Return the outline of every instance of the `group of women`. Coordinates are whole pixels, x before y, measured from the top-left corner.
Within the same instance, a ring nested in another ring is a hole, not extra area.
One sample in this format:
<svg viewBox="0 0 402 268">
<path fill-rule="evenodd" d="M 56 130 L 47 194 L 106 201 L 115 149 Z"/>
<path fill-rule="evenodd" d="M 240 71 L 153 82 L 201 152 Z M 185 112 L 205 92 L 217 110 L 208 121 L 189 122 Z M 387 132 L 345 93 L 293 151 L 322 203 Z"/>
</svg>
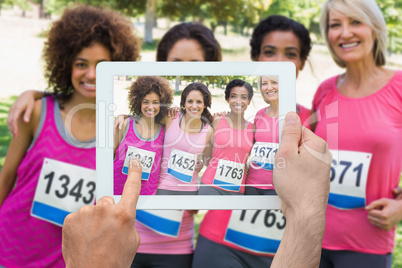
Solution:
<svg viewBox="0 0 402 268">
<path fill-rule="evenodd" d="M 402 218 L 402 201 L 392 193 L 398 185 L 402 168 L 402 146 L 399 140 L 402 135 L 402 72 L 384 68 L 386 51 L 386 29 L 384 19 L 375 1 L 358 1 L 328 0 L 323 7 L 320 20 L 321 29 L 335 63 L 346 69 L 345 73 L 324 81 L 315 93 L 312 111 L 298 104 L 297 110 L 303 123 L 326 141 L 334 157 L 331 173 L 331 187 L 320 267 L 391 267 L 396 225 Z M 0 178 L 0 267 L 33 266 L 60 267 L 64 265 L 61 252 L 61 228 L 31 215 L 32 205 L 37 199 L 38 181 L 51 181 L 53 177 L 40 172 L 56 159 L 62 174 L 73 176 L 70 165 L 80 168 L 95 169 L 95 109 L 82 109 L 71 118 L 70 112 L 77 104 L 95 104 L 95 66 L 99 61 L 121 60 L 132 61 L 139 57 L 138 39 L 133 36 L 131 23 L 113 11 L 81 6 L 66 10 L 61 18 L 53 24 L 45 46 L 46 75 L 54 92 L 33 103 L 33 95 L 43 97 L 43 93 L 26 93 L 17 102 L 18 106 L 33 105 L 33 112 L 28 124 L 20 119 L 14 134 Z M 244 113 L 253 95 L 252 86 L 241 80 L 233 80 L 226 86 L 225 95 L 230 111 L 228 115 L 211 116 L 208 110 L 213 102 L 208 88 L 203 83 L 191 83 L 182 92 L 179 116 L 169 118 L 167 105 L 172 103 L 172 93 L 166 80 L 155 77 L 139 77 L 130 88 L 129 99 L 132 115 L 124 121 L 124 128 L 116 131 L 115 154 L 115 192 L 120 192 L 124 181 L 124 163 L 128 150 L 150 160 L 142 181 L 141 194 L 275 194 L 270 163 L 251 162 L 246 175 L 245 168 L 248 156 L 257 145 L 274 153 L 278 140 L 276 127 L 278 112 L 278 85 L 274 77 L 261 76 L 258 83 L 260 91 L 268 106 L 259 110 L 253 123 L 245 120 Z M 262 211 L 208 211 L 202 221 L 195 251 L 193 247 L 194 225 L 193 211 L 138 212 L 136 226 L 141 237 L 141 243 L 132 267 L 269 267 L 287 221 L 279 211 Z M 250 43 L 252 61 L 292 61 L 296 67 L 296 76 L 303 69 L 312 46 L 308 31 L 304 26 L 286 17 L 273 15 L 260 22 L 254 30 Z M 182 23 L 169 30 L 158 45 L 157 61 L 218 61 L 222 59 L 220 46 L 209 29 L 199 24 Z M 242 183 L 232 183 L 218 172 L 222 164 L 237 168 Z M 189 161 L 186 171 L 177 168 L 174 161 L 180 157 Z M 259 214 L 276 219 L 273 224 L 265 225 Z M 198 189 L 198 174 L 203 164 L 207 166 Z M 176 223 L 169 229 L 165 228 L 164 219 Z M 229 135 L 238 143 L 226 146 Z M 68 192 L 78 200 L 77 189 Z M 183 190 L 177 182 L 191 185 Z M 156 151 L 151 143 L 163 145 Z M 49 184 L 42 196 L 51 192 Z M 223 128 L 231 134 L 226 136 Z M 55 192 L 60 197 L 65 193 Z"/>
</svg>

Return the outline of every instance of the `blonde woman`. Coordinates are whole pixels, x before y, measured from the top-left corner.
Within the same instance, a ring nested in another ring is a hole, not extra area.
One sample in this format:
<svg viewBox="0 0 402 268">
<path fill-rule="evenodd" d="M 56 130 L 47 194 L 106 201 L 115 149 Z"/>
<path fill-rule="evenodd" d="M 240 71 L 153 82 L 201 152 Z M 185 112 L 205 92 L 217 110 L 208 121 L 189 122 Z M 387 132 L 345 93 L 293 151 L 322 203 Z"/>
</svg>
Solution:
<svg viewBox="0 0 402 268">
<path fill-rule="evenodd" d="M 334 157 L 331 170 L 331 189 L 327 211 L 326 226 L 321 263 L 320 267 L 391 267 L 396 225 L 402 218 L 402 201 L 394 199 L 392 189 L 398 186 L 402 167 L 402 144 L 399 140 L 402 136 L 402 72 L 384 68 L 386 51 L 386 28 L 384 19 L 379 8 L 374 0 L 328 0 L 323 7 L 320 22 L 322 32 L 335 63 L 345 69 L 345 73 L 333 77 L 323 82 L 316 92 L 313 103 L 313 109 L 317 111 L 319 120 L 315 130 L 316 134 L 326 140 Z"/>
</svg>

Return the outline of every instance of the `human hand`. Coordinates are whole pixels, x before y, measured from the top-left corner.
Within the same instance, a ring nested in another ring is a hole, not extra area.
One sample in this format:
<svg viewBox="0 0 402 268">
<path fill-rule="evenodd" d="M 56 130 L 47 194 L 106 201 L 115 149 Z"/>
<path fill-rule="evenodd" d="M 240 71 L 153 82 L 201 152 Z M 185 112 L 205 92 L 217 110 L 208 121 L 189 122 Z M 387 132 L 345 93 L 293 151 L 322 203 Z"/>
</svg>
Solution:
<svg viewBox="0 0 402 268">
<path fill-rule="evenodd" d="M 247 178 L 249 169 L 249 166 L 247 165 L 245 165 L 244 173 L 244 177 Z"/>
<path fill-rule="evenodd" d="M 218 116 L 218 117 L 222 116 L 226 116 L 230 113 L 227 111 L 220 111 L 222 112 L 217 112 L 212 115 L 214 116 Z"/>
<path fill-rule="evenodd" d="M 332 156 L 328 149 L 326 142 L 308 129 L 301 126 L 300 120 L 296 113 L 291 112 L 287 114 L 286 120 L 283 128 L 281 144 L 275 157 L 275 166 L 273 172 L 273 178 L 275 189 L 281 200 L 282 211 L 286 218 L 294 214 L 316 215 L 319 213 L 325 217 L 330 185 L 330 164 L 332 160 Z"/>
<path fill-rule="evenodd" d="M 393 195 L 394 193 L 395 199 L 396 200 L 402 200 L 402 190 L 399 186 L 397 187 L 396 188 L 392 190 Z"/>
<path fill-rule="evenodd" d="M 330 164 L 332 160 L 332 156 L 327 147 L 326 142 L 307 129 L 301 126 L 300 119 L 296 113 L 290 111 L 287 115 L 283 129 L 281 142 L 275 158 L 275 164 L 273 172 L 273 178 L 275 189 L 281 200 L 281 208 L 286 220 L 286 227 L 280 245 L 273 261 L 271 267 L 319 267 L 322 244 L 325 228 L 325 217 L 330 185 Z"/>
<path fill-rule="evenodd" d="M 7 119 L 7 123 L 9 130 L 14 137 L 19 137 L 18 126 L 18 120 L 21 114 L 24 113 L 23 119 L 25 123 L 28 123 L 31 117 L 32 111 L 33 113 L 35 103 L 35 99 L 39 99 L 43 96 L 43 92 L 39 92 L 34 90 L 29 90 L 24 92 L 19 96 L 10 109 Z"/>
<path fill-rule="evenodd" d="M 199 160 L 197 160 L 197 162 L 195 166 L 195 171 L 198 173 L 203 169 L 204 165 L 203 161 Z"/>
<path fill-rule="evenodd" d="M 113 135 L 115 136 L 117 134 L 116 132 L 117 126 L 119 130 L 121 130 L 124 124 L 125 119 L 129 117 L 126 115 L 119 115 L 115 118 L 114 122 L 114 126 L 113 127 L 114 131 Z"/>
<path fill-rule="evenodd" d="M 90 205 L 82 207 L 78 212 L 69 214 L 65 219 L 62 232 L 63 234 L 62 246 L 63 256 L 67 267 L 130 267 L 140 242 L 140 238 L 138 233 L 135 228 L 136 207 L 141 187 L 141 178 L 142 168 L 139 159 L 132 159 L 130 162 L 127 180 L 124 187 L 120 202 L 115 204 L 112 197 L 104 197 L 99 200 L 96 205 Z"/>
<path fill-rule="evenodd" d="M 168 111 L 168 117 L 172 117 L 170 118 L 174 119 L 176 118 L 178 113 L 180 113 L 181 110 L 180 107 L 178 107 L 174 106 L 176 107 L 171 107 Z"/>
<path fill-rule="evenodd" d="M 398 200 L 385 198 L 381 198 L 381 199 L 374 201 L 365 207 L 368 212 L 368 220 L 375 226 L 387 231 L 391 230 L 402 218 L 402 201 Z"/>
<path fill-rule="evenodd" d="M 198 213 L 200 211 L 198 210 L 187 210 L 187 212 L 188 212 L 192 215 L 194 215 Z"/>
</svg>

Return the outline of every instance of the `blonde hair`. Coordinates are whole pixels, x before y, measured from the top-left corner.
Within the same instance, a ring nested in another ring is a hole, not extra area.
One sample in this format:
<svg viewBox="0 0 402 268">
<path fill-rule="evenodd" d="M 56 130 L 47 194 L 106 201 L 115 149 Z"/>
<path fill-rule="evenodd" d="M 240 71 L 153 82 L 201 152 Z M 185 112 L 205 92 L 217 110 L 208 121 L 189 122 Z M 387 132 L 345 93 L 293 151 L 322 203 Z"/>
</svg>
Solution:
<svg viewBox="0 0 402 268">
<path fill-rule="evenodd" d="M 329 11 L 337 11 L 349 17 L 359 21 L 373 29 L 374 37 L 373 52 L 373 56 L 376 66 L 382 66 L 386 64 L 386 57 L 385 59 L 386 52 L 387 30 L 384 18 L 375 0 L 327 0 L 321 11 L 320 20 L 320 25 L 322 36 L 324 37 L 332 57 L 338 66 L 345 68 L 347 64 L 337 56 L 329 44 L 328 36 L 329 26 Z"/>
</svg>

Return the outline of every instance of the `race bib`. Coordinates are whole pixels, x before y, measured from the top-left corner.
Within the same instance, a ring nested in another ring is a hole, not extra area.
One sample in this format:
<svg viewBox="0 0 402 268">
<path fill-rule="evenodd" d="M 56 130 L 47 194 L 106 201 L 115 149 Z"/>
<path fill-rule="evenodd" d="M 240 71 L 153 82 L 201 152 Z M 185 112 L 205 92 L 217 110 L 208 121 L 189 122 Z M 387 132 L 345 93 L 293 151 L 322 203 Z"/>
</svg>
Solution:
<svg viewBox="0 0 402 268">
<path fill-rule="evenodd" d="M 277 143 L 256 142 L 254 144 L 250 154 L 250 164 L 253 165 L 253 168 L 257 169 L 261 168 L 269 171 L 273 170 L 275 157 L 277 150 L 278 152 L 279 144 Z"/>
<path fill-rule="evenodd" d="M 136 220 L 157 233 L 167 236 L 178 237 L 184 212 L 184 210 L 137 210 Z"/>
<path fill-rule="evenodd" d="M 213 182 L 213 185 L 218 186 L 218 187 L 226 190 L 238 192 L 242 183 L 244 175 L 244 169 L 245 165 L 240 163 L 234 162 L 227 160 L 220 159 L 217 168 Z"/>
<path fill-rule="evenodd" d="M 139 159 L 142 165 L 142 175 L 141 179 L 147 181 L 149 178 L 150 173 L 153 165 L 156 153 L 151 151 L 141 149 L 134 147 L 128 146 L 128 148 L 125 159 L 122 171 L 122 173 L 127 175 L 128 174 L 129 164 L 131 159 L 135 158 Z"/>
<path fill-rule="evenodd" d="M 168 165 L 168 169 L 167 173 L 173 176 L 183 182 L 190 183 L 191 183 L 193 174 L 194 172 L 196 161 L 196 155 L 176 149 L 172 149 Z"/>
<path fill-rule="evenodd" d="M 366 185 L 372 154 L 368 153 L 337 150 L 331 150 L 333 157 L 331 169 L 330 183 L 330 191 L 328 203 L 332 206 L 341 209 L 353 209 L 365 207 L 366 203 Z"/>
<path fill-rule="evenodd" d="M 69 213 L 78 211 L 83 205 L 93 204 L 95 199 L 96 177 L 96 170 L 90 169 L 67 163 L 45 158 L 41 170 L 31 210 L 31 215 L 33 216 L 60 226 L 62 226 L 65 218 Z"/>
<path fill-rule="evenodd" d="M 286 224 L 286 220 L 281 211 L 279 210 L 233 210 L 229 222 L 224 239 L 224 241 L 231 243 L 245 249 L 256 253 L 275 254 L 278 248 L 283 235 Z"/>
</svg>

